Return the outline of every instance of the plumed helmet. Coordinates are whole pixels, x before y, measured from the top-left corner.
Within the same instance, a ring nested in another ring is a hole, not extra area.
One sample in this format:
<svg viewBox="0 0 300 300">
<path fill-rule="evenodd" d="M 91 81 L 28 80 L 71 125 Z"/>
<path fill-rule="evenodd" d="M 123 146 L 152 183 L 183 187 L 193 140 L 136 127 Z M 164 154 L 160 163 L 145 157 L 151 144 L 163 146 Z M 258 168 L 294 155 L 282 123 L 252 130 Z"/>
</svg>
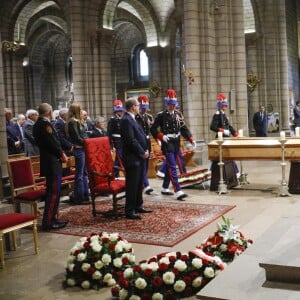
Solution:
<svg viewBox="0 0 300 300">
<path fill-rule="evenodd" d="M 217 96 L 217 107 L 219 108 L 223 106 L 228 106 L 228 102 L 226 97 L 223 93 L 219 93 Z"/>
<path fill-rule="evenodd" d="M 123 104 L 121 100 L 116 99 L 115 101 L 114 99 L 114 104 L 113 104 L 114 106 L 113 111 L 116 112 L 120 111 L 124 111 L 124 109 Z"/>
<path fill-rule="evenodd" d="M 149 99 L 147 95 L 141 94 L 143 95 L 139 95 L 138 100 L 138 101 L 140 104 L 140 109 L 148 109 L 149 105 Z"/>
<path fill-rule="evenodd" d="M 173 89 L 168 89 L 166 93 L 166 95 L 164 99 L 165 100 L 165 104 L 171 104 L 175 105 L 179 102 L 177 102 L 177 98 L 176 91 Z"/>
</svg>

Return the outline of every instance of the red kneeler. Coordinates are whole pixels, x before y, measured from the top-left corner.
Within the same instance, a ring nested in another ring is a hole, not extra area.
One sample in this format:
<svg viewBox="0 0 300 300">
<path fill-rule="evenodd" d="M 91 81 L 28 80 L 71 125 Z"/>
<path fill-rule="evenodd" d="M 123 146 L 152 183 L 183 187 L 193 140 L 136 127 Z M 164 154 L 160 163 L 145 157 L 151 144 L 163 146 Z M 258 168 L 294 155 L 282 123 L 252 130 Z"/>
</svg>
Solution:
<svg viewBox="0 0 300 300">
<path fill-rule="evenodd" d="M 86 160 L 89 182 L 89 184 L 92 201 L 93 210 L 92 211 L 94 217 L 98 213 L 102 214 L 105 212 L 96 210 L 95 200 L 97 196 L 100 196 L 105 194 L 112 195 L 113 204 L 112 202 L 113 209 L 112 212 L 107 214 L 117 217 L 118 213 L 118 200 L 125 197 L 125 184 L 125 180 L 119 179 L 114 178 L 114 169 L 110 142 L 108 137 L 100 137 L 98 138 L 92 138 L 84 139 L 84 147 L 86 156 Z M 124 193 L 124 195 L 120 195 L 120 193 Z"/>
<path fill-rule="evenodd" d="M 36 255 L 38 252 L 38 248 L 37 225 L 37 220 L 34 215 L 22 213 L 8 213 L 4 214 L 0 214 L 0 262 L 2 268 L 4 265 L 4 251 L 3 238 L 4 234 L 11 232 L 12 232 L 13 241 L 13 245 L 16 250 L 17 245 L 16 244 L 16 239 L 15 230 L 16 230 L 30 226 L 32 226 L 34 242 L 34 247 Z"/>
</svg>

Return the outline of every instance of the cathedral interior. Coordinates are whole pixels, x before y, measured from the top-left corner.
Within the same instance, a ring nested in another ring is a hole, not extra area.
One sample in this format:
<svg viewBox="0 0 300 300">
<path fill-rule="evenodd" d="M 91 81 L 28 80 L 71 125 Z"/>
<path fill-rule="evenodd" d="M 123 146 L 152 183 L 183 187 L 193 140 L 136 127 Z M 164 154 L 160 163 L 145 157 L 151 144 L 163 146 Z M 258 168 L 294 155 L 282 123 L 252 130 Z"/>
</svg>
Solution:
<svg viewBox="0 0 300 300">
<path fill-rule="evenodd" d="M 150 101 L 150 112 L 154 115 L 163 109 L 165 92 L 170 88 L 175 89 L 186 122 L 197 141 L 207 144 L 215 137 L 209 125 L 216 108 L 217 93 L 225 93 L 229 102 L 228 115 L 234 128 L 243 130 L 245 136 L 253 136 L 252 117 L 261 104 L 265 106 L 272 124 L 269 129 L 270 136 L 279 136 L 279 130 L 290 134 L 293 117 L 293 108 L 300 97 L 300 0 L 87 0 L 0 0 L 0 104 L 2 113 L 0 135 L 0 152 L 2 177 L 6 175 L 7 146 L 5 142 L 6 138 L 4 108 L 11 108 L 14 116 L 31 108 L 36 109 L 41 102 L 48 102 L 55 109 L 67 107 L 74 102 L 79 102 L 93 120 L 97 116 L 105 116 L 107 120 L 112 113 L 115 98 L 124 101 L 127 97 L 148 94 Z M 207 162 L 203 156 L 199 163 Z"/>
</svg>

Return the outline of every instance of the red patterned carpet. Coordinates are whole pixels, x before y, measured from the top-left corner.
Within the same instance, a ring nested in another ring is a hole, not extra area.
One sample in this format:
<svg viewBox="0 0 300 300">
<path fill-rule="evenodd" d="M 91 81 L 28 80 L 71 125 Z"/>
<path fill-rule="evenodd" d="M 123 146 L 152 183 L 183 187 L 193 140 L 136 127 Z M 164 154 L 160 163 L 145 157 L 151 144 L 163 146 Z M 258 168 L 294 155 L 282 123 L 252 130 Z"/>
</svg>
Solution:
<svg viewBox="0 0 300 300">
<path fill-rule="evenodd" d="M 60 219 L 69 221 L 68 227 L 56 231 L 57 233 L 80 236 L 85 236 L 89 235 L 93 232 L 107 231 L 108 233 L 117 232 L 124 238 L 130 242 L 171 247 L 178 243 L 234 208 L 234 206 L 224 205 L 218 205 L 198 204 L 181 202 L 151 201 L 146 201 L 145 207 L 153 210 L 153 213 L 142 214 L 142 220 L 129 220 L 122 216 L 117 219 L 109 218 L 99 214 L 95 217 L 92 216 L 91 205 L 75 206 L 69 206 L 60 209 Z M 101 200 L 97 202 L 97 210 L 106 211 L 111 210 L 111 200 Z"/>
</svg>

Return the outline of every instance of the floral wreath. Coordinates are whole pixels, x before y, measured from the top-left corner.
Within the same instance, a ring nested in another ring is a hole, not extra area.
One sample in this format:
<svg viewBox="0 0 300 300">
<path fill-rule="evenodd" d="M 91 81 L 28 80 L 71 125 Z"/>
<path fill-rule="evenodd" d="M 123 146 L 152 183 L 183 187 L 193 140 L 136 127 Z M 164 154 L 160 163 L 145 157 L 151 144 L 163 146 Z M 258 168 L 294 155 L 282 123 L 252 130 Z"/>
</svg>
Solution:
<svg viewBox="0 0 300 300">
<path fill-rule="evenodd" d="M 246 239 L 236 226 L 232 225 L 229 219 L 222 216 L 223 224 L 217 224 L 217 231 L 193 250 L 186 253 L 176 252 L 166 252 L 136 263 L 135 258 L 131 244 L 116 233 L 109 234 L 105 232 L 97 234 L 93 233 L 88 237 L 81 238 L 72 248 L 67 261 L 65 279 L 62 286 L 67 287 L 79 286 L 84 289 L 110 287 L 112 296 L 122 300 L 163 300 L 180 299 L 194 295 L 221 272 L 235 257 L 243 252 L 252 243 L 251 239 Z"/>
</svg>

